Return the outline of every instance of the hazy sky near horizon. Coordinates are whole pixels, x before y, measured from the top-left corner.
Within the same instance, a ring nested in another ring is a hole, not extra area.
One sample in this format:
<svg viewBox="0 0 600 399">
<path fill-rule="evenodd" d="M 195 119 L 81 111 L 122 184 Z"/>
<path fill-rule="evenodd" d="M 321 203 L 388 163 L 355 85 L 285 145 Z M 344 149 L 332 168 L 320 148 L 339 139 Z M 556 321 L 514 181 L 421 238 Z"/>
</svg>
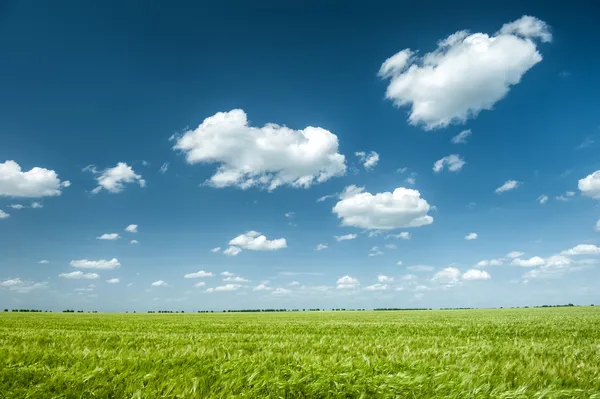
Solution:
<svg viewBox="0 0 600 399">
<path fill-rule="evenodd" d="M 377 307 L 477 307 L 600 302 L 600 167 L 599 70 L 597 6 L 593 1 L 572 1 L 568 6 L 539 1 L 490 4 L 432 2 L 427 5 L 398 2 L 249 2 L 69 1 L 61 2 L 1 1 L 0 12 L 0 307 L 115 311 L 159 309 L 187 310 L 236 308 Z"/>
</svg>

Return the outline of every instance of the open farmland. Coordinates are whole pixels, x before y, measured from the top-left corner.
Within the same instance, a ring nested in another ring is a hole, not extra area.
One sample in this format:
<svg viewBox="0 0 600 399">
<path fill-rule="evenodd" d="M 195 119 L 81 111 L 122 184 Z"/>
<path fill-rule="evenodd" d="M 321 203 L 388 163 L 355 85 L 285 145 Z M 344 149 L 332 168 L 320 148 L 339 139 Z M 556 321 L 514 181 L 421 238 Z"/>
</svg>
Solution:
<svg viewBox="0 0 600 399">
<path fill-rule="evenodd" d="M 205 397 L 218 398 L 343 398 L 396 397 L 419 398 L 600 398 L 600 307 L 579 308 L 363 312 L 227 313 L 203 314 L 0 314 L 0 396 L 4 398 L 78 398 L 82 397 L 113 398 Z"/>
</svg>

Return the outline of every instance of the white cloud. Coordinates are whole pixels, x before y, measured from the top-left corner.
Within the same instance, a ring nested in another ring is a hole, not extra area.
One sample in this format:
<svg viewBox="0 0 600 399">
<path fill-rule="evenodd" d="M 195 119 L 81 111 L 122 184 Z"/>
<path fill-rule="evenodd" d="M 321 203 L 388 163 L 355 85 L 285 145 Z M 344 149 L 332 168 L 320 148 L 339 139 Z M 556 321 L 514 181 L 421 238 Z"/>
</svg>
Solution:
<svg viewBox="0 0 600 399">
<path fill-rule="evenodd" d="M 137 233 L 138 231 L 138 225 L 136 224 L 129 224 L 125 229 L 125 231 L 132 233 Z"/>
<path fill-rule="evenodd" d="M 219 187 L 235 186 L 244 189 L 257 186 L 272 190 L 282 185 L 306 188 L 314 184 L 322 183 L 335 176 L 345 175 L 346 170 L 345 157 L 338 152 L 338 136 L 320 127 L 308 127 L 302 130 L 295 130 L 272 123 L 259 127 L 249 127 L 246 113 L 240 109 L 235 109 L 228 112 L 220 112 L 206 119 L 194 130 L 190 130 L 177 139 L 174 149 L 184 152 L 188 163 L 220 163 L 216 173 L 206 182 L 212 186 Z"/>
<path fill-rule="evenodd" d="M 257 251 L 269 251 L 287 248 L 287 243 L 285 238 L 269 240 L 259 232 L 255 231 L 249 231 L 236 237 L 229 241 L 230 247 L 223 252 L 227 255 L 235 256 L 243 249 Z"/>
<path fill-rule="evenodd" d="M 135 240 L 131 240 L 130 243 L 131 244 L 139 244 L 139 241 L 134 239 Z"/>
<path fill-rule="evenodd" d="M 364 287 L 364 290 L 371 291 L 379 291 L 386 290 L 388 289 L 388 285 L 384 284 L 376 283 L 376 284 Z"/>
<path fill-rule="evenodd" d="M 515 189 L 519 187 L 521 183 L 517 181 L 513 180 L 508 180 L 501 186 L 499 187 L 494 191 L 498 194 Z"/>
<path fill-rule="evenodd" d="M 383 251 L 382 253 L 377 246 L 375 246 L 370 249 L 370 253 L 367 255 L 370 256 L 370 257 L 383 255 Z"/>
<path fill-rule="evenodd" d="M 298 286 L 301 284 L 297 281 L 293 281 L 288 284 L 290 286 Z"/>
<path fill-rule="evenodd" d="M 115 240 L 121 237 L 120 236 L 118 233 L 105 233 L 98 237 L 96 237 L 96 239 L 101 240 Z"/>
<path fill-rule="evenodd" d="M 159 280 L 152 283 L 151 284 L 152 287 L 165 287 L 169 285 L 165 282 L 166 281 L 161 280 Z"/>
<path fill-rule="evenodd" d="M 47 264 L 50 262 L 47 260 L 41 260 L 37 263 L 42 264 Z"/>
<path fill-rule="evenodd" d="M 524 283 L 527 283 L 530 279 L 534 279 L 557 278 L 568 272 L 572 272 L 585 269 L 591 265 L 599 263 L 597 260 L 585 259 L 579 261 L 575 261 L 564 255 L 554 255 L 549 257 L 548 257 L 544 265 L 537 269 L 531 270 L 523 275 Z"/>
<path fill-rule="evenodd" d="M 416 179 L 414 177 L 410 177 L 406 179 L 405 178 L 405 182 L 408 184 L 413 185 L 416 183 Z"/>
<path fill-rule="evenodd" d="M 0 219 L 5 219 L 11 216 L 7 213 L 0 209 Z"/>
<path fill-rule="evenodd" d="M 597 221 L 595 225 L 595 231 L 600 232 L 600 219 L 598 220 Z"/>
<path fill-rule="evenodd" d="M 262 283 L 252 289 L 255 291 L 269 291 L 273 289 L 274 288 L 269 287 L 266 283 Z"/>
<path fill-rule="evenodd" d="M 170 163 L 168 162 L 164 162 L 161 166 L 159 170 L 159 171 L 161 174 L 165 174 L 167 171 L 169 167 Z"/>
<path fill-rule="evenodd" d="M 490 260 L 483 260 L 478 262 L 475 266 L 481 268 L 481 267 L 494 266 L 499 266 L 503 264 L 503 261 L 500 259 L 492 259 Z"/>
<path fill-rule="evenodd" d="M 471 269 L 469 270 L 463 274 L 461 278 L 464 280 L 470 281 L 477 280 L 487 280 L 491 279 L 491 275 L 487 272 L 481 270 Z"/>
<path fill-rule="evenodd" d="M 404 263 L 402 261 L 398 261 L 396 264 L 396 265 L 400 266 Z"/>
<path fill-rule="evenodd" d="M 411 266 L 407 267 L 407 269 L 412 271 L 421 272 L 433 271 L 434 269 L 434 267 L 425 265 L 413 265 L 415 266 Z"/>
<path fill-rule="evenodd" d="M 42 204 L 38 202 L 32 202 L 30 207 L 33 209 L 39 209 L 43 208 L 43 204 Z"/>
<path fill-rule="evenodd" d="M 25 208 L 27 207 L 21 204 L 11 204 L 7 206 L 9 207 L 16 210 L 20 210 Z"/>
<path fill-rule="evenodd" d="M 539 196 L 537 200 L 538 200 L 540 204 L 545 204 L 548 200 L 549 199 L 547 195 L 542 195 L 540 196 Z"/>
<path fill-rule="evenodd" d="M 382 283 L 387 282 L 393 282 L 395 278 L 384 275 L 378 275 L 377 278 L 378 282 Z"/>
<path fill-rule="evenodd" d="M 198 288 L 203 287 L 207 284 L 203 281 L 199 281 L 195 283 L 194 286 L 194 287 Z"/>
<path fill-rule="evenodd" d="M 450 155 L 442 158 L 438 160 L 434 163 L 433 170 L 434 172 L 439 173 L 447 167 L 449 171 L 454 172 L 458 172 L 466 163 L 460 156 L 455 154 Z"/>
<path fill-rule="evenodd" d="M 238 284 L 226 284 L 226 285 L 214 287 L 215 288 L 209 288 L 205 291 L 208 292 L 218 292 L 231 291 L 235 291 L 245 286 Z"/>
<path fill-rule="evenodd" d="M 217 253 L 221 251 L 221 247 L 214 247 L 216 248 L 212 248 L 210 251 L 210 252 L 215 253 Z"/>
<path fill-rule="evenodd" d="M 357 234 L 345 234 L 347 235 L 339 236 L 334 236 L 334 237 L 338 242 L 343 241 L 356 239 L 358 237 Z"/>
<path fill-rule="evenodd" d="M 409 232 L 401 232 L 397 234 L 390 234 L 385 237 L 386 239 L 391 238 L 398 238 L 406 240 L 409 240 L 411 237 L 411 233 Z"/>
<path fill-rule="evenodd" d="M 545 262 L 543 258 L 536 256 L 533 257 L 529 259 L 524 259 L 516 258 L 510 263 L 514 266 L 527 267 L 535 267 L 543 265 Z"/>
<path fill-rule="evenodd" d="M 368 154 L 362 151 L 360 152 L 355 152 L 355 154 L 360 160 L 363 164 L 364 167 L 369 170 L 370 169 L 374 168 L 377 164 L 380 158 L 378 153 L 374 151 L 369 152 Z"/>
<path fill-rule="evenodd" d="M 70 279 L 96 279 L 100 277 L 99 274 L 95 273 L 85 273 L 81 271 L 74 271 L 72 272 L 59 274 L 59 277 Z"/>
<path fill-rule="evenodd" d="M 328 244 L 324 243 L 319 243 L 316 247 L 315 249 L 318 251 L 323 250 L 328 248 Z"/>
<path fill-rule="evenodd" d="M 283 215 L 287 218 L 291 218 L 295 217 L 295 212 L 288 212 Z"/>
<path fill-rule="evenodd" d="M 329 194 L 331 195 L 326 195 L 321 197 L 317 199 L 317 202 L 322 202 L 328 199 L 337 197 L 337 194 Z"/>
<path fill-rule="evenodd" d="M 234 276 L 234 274 L 230 272 L 226 271 L 225 271 L 220 274 L 220 275 L 224 277 L 227 277 Z"/>
<path fill-rule="evenodd" d="M 451 139 L 452 144 L 463 144 L 467 142 L 467 137 L 471 136 L 472 132 L 469 128 L 468 130 L 464 130 L 462 131 Z"/>
<path fill-rule="evenodd" d="M 452 267 L 448 267 L 436 272 L 432 278 L 432 281 L 440 283 L 449 286 L 454 285 L 458 283 L 461 275 L 459 269 Z"/>
<path fill-rule="evenodd" d="M 513 259 L 521 256 L 525 253 L 518 251 L 512 251 L 508 253 L 507 252 L 506 256 Z"/>
<path fill-rule="evenodd" d="M 478 238 L 478 234 L 473 232 L 471 233 L 470 233 L 463 238 L 466 240 L 474 240 Z"/>
<path fill-rule="evenodd" d="M 276 288 L 272 293 L 272 295 L 279 296 L 289 295 L 292 291 L 290 289 L 280 288 Z"/>
<path fill-rule="evenodd" d="M 344 199 L 350 198 L 359 194 L 363 193 L 366 189 L 364 187 L 360 187 L 352 184 L 348 186 L 343 189 L 342 193 L 339 194 L 339 198 L 343 200 Z"/>
<path fill-rule="evenodd" d="M 360 284 L 358 279 L 347 275 L 345 275 L 337 280 L 336 284 L 338 289 L 353 289 L 357 288 Z"/>
<path fill-rule="evenodd" d="M 197 278 L 212 277 L 213 275 L 213 273 L 208 271 L 200 270 L 200 271 L 186 274 L 185 273 L 184 278 L 190 279 L 188 278 Z"/>
<path fill-rule="evenodd" d="M 596 199 L 600 199 L 600 170 L 599 170 L 583 178 L 578 181 L 578 188 L 581 192 L 582 195 L 590 197 Z"/>
<path fill-rule="evenodd" d="M 387 244 L 386 243 L 385 248 L 390 249 L 396 249 L 398 248 L 396 244 L 390 243 L 391 244 Z"/>
<path fill-rule="evenodd" d="M 106 169 L 100 173 L 92 164 L 84 169 L 84 171 L 89 171 L 96 175 L 96 179 L 99 185 L 91 191 L 94 194 L 99 193 L 103 189 L 113 193 L 118 193 L 124 191 L 124 185 L 128 183 L 137 183 L 141 187 L 145 187 L 146 183 L 142 176 L 135 173 L 132 167 L 123 162 L 119 162 L 115 167 Z"/>
<path fill-rule="evenodd" d="M 224 282 L 234 282 L 241 283 L 247 282 L 251 281 L 247 279 L 239 276 L 231 276 L 223 279 Z"/>
<path fill-rule="evenodd" d="M 561 251 L 561 255 L 573 256 L 582 255 L 600 255 L 600 248 L 595 245 L 591 244 L 580 244 L 568 250 Z"/>
<path fill-rule="evenodd" d="M 391 192 L 384 192 L 373 195 L 367 192 L 360 192 L 346 196 L 337 203 L 332 210 L 341 219 L 343 225 L 372 229 L 390 230 L 396 228 L 425 226 L 432 223 L 434 218 L 426 214 L 430 209 L 430 205 L 420 197 L 419 191 L 400 187 Z"/>
<path fill-rule="evenodd" d="M 58 196 L 62 194 L 62 189 L 71 185 L 68 181 L 61 182 L 57 174 L 54 170 L 50 170 L 34 166 L 31 170 L 23 172 L 19 164 L 12 160 L 8 160 L 0 164 L 0 196 L 15 197 L 24 197 L 35 198 L 49 196 Z"/>
<path fill-rule="evenodd" d="M 114 278 L 106 280 L 106 283 L 112 284 L 116 284 L 120 282 L 120 279 L 118 278 Z"/>
<path fill-rule="evenodd" d="M 243 250 L 238 247 L 234 246 L 231 246 L 229 247 L 223 251 L 223 254 L 227 256 L 237 256 Z"/>
<path fill-rule="evenodd" d="M 103 260 L 93 261 L 85 259 L 77 260 L 72 260 L 69 264 L 73 267 L 79 268 L 96 269 L 105 269 L 105 270 L 117 268 L 121 266 L 120 262 L 115 258 L 109 260 Z"/>
<path fill-rule="evenodd" d="M 0 288 L 4 288 L 10 291 L 16 291 L 14 292 L 25 294 L 37 289 L 46 288 L 48 284 L 47 282 L 40 282 L 24 281 L 19 278 L 14 279 L 9 279 L 4 281 L 0 281 Z"/>
<path fill-rule="evenodd" d="M 519 20 L 504 25 L 500 31 L 490 36 L 484 33 L 471 33 L 465 30 L 456 32 L 445 39 L 439 41 L 437 49 L 420 57 L 410 49 L 404 49 L 386 60 L 380 68 L 379 77 L 391 79 L 385 95 L 399 107 L 411 106 L 408 122 L 413 125 L 423 125 L 426 130 L 442 128 L 454 123 L 463 123 L 467 120 L 475 117 L 483 110 L 491 110 L 496 103 L 506 96 L 511 87 L 519 83 L 523 75 L 531 68 L 543 59 L 537 48 L 535 38 L 547 43 L 551 38 L 548 26 L 541 20 L 528 16 L 523 16 Z"/>
</svg>

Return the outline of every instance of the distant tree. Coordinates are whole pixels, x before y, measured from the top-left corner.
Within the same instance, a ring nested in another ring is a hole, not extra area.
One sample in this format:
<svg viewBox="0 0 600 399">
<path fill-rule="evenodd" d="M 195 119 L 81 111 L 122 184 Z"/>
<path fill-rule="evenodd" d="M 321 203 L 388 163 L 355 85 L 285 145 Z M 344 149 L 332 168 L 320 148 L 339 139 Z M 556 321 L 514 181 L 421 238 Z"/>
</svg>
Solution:
<svg viewBox="0 0 600 399">
<path fill-rule="evenodd" d="M 9 310 L 8 309 L 4 309 L 4 312 L 8 312 Z M 592 304 L 592 306 L 593 306 L 593 305 Z"/>
</svg>

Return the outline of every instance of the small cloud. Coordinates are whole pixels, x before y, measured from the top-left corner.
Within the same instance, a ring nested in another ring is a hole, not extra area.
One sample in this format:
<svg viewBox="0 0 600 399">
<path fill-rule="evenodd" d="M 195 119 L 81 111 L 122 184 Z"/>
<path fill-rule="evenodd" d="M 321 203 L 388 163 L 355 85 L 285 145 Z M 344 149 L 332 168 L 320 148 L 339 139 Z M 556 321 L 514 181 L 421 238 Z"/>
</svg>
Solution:
<svg viewBox="0 0 600 399">
<path fill-rule="evenodd" d="M 549 199 L 547 195 L 542 195 L 537 198 L 537 200 L 538 200 L 540 204 L 545 204 L 548 200 Z"/>
<path fill-rule="evenodd" d="M 411 238 L 411 233 L 409 232 L 400 232 L 402 233 L 394 234 L 390 234 L 385 237 L 386 239 L 393 238 L 397 238 L 401 239 L 408 240 Z"/>
<path fill-rule="evenodd" d="M 221 251 L 221 247 L 214 247 L 216 248 L 212 248 L 210 251 L 210 252 L 215 253 L 217 253 Z"/>
<path fill-rule="evenodd" d="M 396 244 L 390 243 L 391 244 L 387 244 L 386 243 L 385 248 L 390 249 L 396 249 L 398 248 Z"/>
<path fill-rule="evenodd" d="M 134 239 L 130 241 L 130 244 L 139 244 L 139 241 Z"/>
<path fill-rule="evenodd" d="M 334 236 L 334 237 L 338 242 L 348 240 L 352 240 L 357 238 L 358 236 L 355 234 L 345 234 L 347 235 L 339 236 Z"/>
<path fill-rule="evenodd" d="M 460 156 L 455 154 L 450 155 L 440 159 L 434 163 L 433 170 L 435 173 L 439 173 L 447 167 L 449 171 L 454 172 L 459 172 L 466 163 Z"/>
<path fill-rule="evenodd" d="M 482 270 L 470 269 L 462 275 L 461 279 L 468 281 L 484 280 L 488 280 L 491 279 L 491 275 L 487 272 Z"/>
<path fill-rule="evenodd" d="M 317 202 L 322 202 L 328 199 L 334 198 L 338 196 L 337 192 L 336 194 L 332 194 L 323 196 L 317 199 Z"/>
<path fill-rule="evenodd" d="M 288 289 L 282 288 L 276 288 L 272 293 L 272 295 L 279 296 L 289 295 L 292 291 Z"/>
<path fill-rule="evenodd" d="M 371 257 L 383 255 L 383 251 L 382 253 L 377 246 L 375 246 L 370 249 L 370 253 L 367 255 Z"/>
<path fill-rule="evenodd" d="M 463 238 L 466 240 L 474 240 L 478 238 L 478 234 L 473 232 L 471 233 L 470 233 Z"/>
<path fill-rule="evenodd" d="M 98 237 L 96 237 L 96 239 L 101 240 L 116 240 L 120 238 L 120 235 L 117 233 L 105 233 Z"/>
<path fill-rule="evenodd" d="M 516 189 L 521 185 L 521 182 L 514 180 L 508 180 L 502 186 L 498 187 L 495 191 L 498 195 L 504 192 Z"/>
<path fill-rule="evenodd" d="M 230 272 L 226 271 L 225 271 L 220 274 L 220 275 L 224 277 L 227 277 L 234 276 L 234 274 Z"/>
<path fill-rule="evenodd" d="M 116 284 L 120 282 L 120 279 L 118 278 L 114 278 L 106 280 L 106 283 L 112 284 Z"/>
<path fill-rule="evenodd" d="M 525 267 L 535 267 L 543 265 L 545 262 L 543 258 L 536 256 L 533 257 L 529 259 L 524 259 L 516 258 L 510 263 L 514 266 Z"/>
<path fill-rule="evenodd" d="M 285 217 L 287 218 L 291 218 L 295 217 L 295 212 L 287 212 L 286 214 L 285 212 Z"/>
<path fill-rule="evenodd" d="M 168 162 L 166 162 L 162 164 L 159 170 L 160 173 L 164 175 L 167 171 L 169 167 L 170 163 Z"/>
<path fill-rule="evenodd" d="M 365 168 L 365 169 L 369 170 L 376 166 L 380 158 L 379 159 L 379 154 L 373 151 L 369 152 L 368 154 L 362 151 L 358 152 L 355 152 L 355 154 L 360 160 Z"/>
<path fill-rule="evenodd" d="M 395 264 L 398 266 L 404 265 L 403 264 L 403 262 L 401 261 L 399 261 Z"/>
<path fill-rule="evenodd" d="M 245 286 L 238 284 L 226 284 L 226 285 L 214 287 L 215 288 L 209 288 L 205 291 L 210 293 L 215 292 L 236 291 Z"/>
<path fill-rule="evenodd" d="M 227 256 L 237 256 L 243 250 L 240 248 L 235 246 L 231 246 L 229 247 L 223 251 L 223 254 Z"/>
<path fill-rule="evenodd" d="M 419 272 L 424 272 L 433 271 L 435 267 L 423 265 L 416 265 L 414 266 L 410 266 L 406 268 L 409 270 Z"/>
<path fill-rule="evenodd" d="M 247 279 L 239 276 L 230 276 L 223 279 L 224 282 L 232 282 L 243 283 L 251 281 Z"/>
<path fill-rule="evenodd" d="M 357 288 L 360 284 L 358 279 L 350 276 L 349 275 L 345 275 L 337 280 L 336 284 L 338 289 L 353 289 Z"/>
<path fill-rule="evenodd" d="M 49 262 L 50 261 L 43 259 L 45 260 L 41 260 L 37 263 L 42 264 L 48 264 Z"/>
<path fill-rule="evenodd" d="M 125 229 L 125 231 L 132 233 L 137 233 L 138 231 L 138 225 L 136 224 L 129 224 Z"/>
<path fill-rule="evenodd" d="M 11 216 L 7 213 L 2 210 L 0 210 L 0 219 L 5 219 Z"/>
<path fill-rule="evenodd" d="M 85 259 L 77 260 L 72 260 L 69 264 L 73 267 L 79 268 L 100 269 L 112 269 L 117 268 L 121 266 L 120 262 L 115 258 L 108 261 L 104 260 L 93 261 Z"/>
<path fill-rule="evenodd" d="M 9 207 L 16 210 L 20 210 L 25 208 L 27 207 L 21 204 L 11 204 L 7 206 Z"/>
<path fill-rule="evenodd" d="M 195 282 L 194 287 L 198 288 L 201 287 L 203 287 L 207 284 L 203 281 L 200 281 L 196 283 Z"/>
<path fill-rule="evenodd" d="M 43 208 L 43 205 L 41 203 L 37 202 L 32 202 L 30 207 L 33 209 L 38 209 Z"/>
<path fill-rule="evenodd" d="M 326 249 L 328 248 L 328 244 L 324 243 L 320 243 L 316 246 L 315 250 L 319 251 L 322 250 Z"/>
<path fill-rule="evenodd" d="M 97 273 L 85 273 L 81 271 L 74 271 L 70 273 L 65 273 L 59 274 L 59 277 L 70 279 L 96 279 L 100 277 Z"/>
<path fill-rule="evenodd" d="M 364 287 L 364 290 L 371 291 L 379 291 L 386 290 L 388 289 L 388 285 L 379 283 L 376 283 L 376 284 Z"/>
<path fill-rule="evenodd" d="M 165 281 L 161 280 L 159 280 L 154 282 L 150 285 L 153 287 L 167 287 L 168 285 Z"/>
<path fill-rule="evenodd" d="M 524 253 L 519 251 L 512 251 L 508 253 L 507 252 L 506 256 L 512 259 L 517 258 L 518 258 L 523 255 L 524 255 Z"/>
<path fill-rule="evenodd" d="M 382 283 L 387 282 L 393 282 L 395 278 L 384 275 L 378 275 L 377 278 L 378 282 Z"/>
<path fill-rule="evenodd" d="M 580 244 L 568 250 L 561 251 L 561 255 L 571 256 L 586 255 L 600 255 L 600 248 L 595 245 L 591 244 Z"/>
<path fill-rule="evenodd" d="M 463 144 L 467 143 L 467 139 L 470 135 L 471 137 L 472 132 L 469 128 L 468 130 L 464 130 L 462 131 L 451 139 L 452 144 Z"/>
<path fill-rule="evenodd" d="M 192 273 L 185 274 L 184 277 L 184 278 L 188 279 L 193 278 L 197 278 L 212 277 L 213 275 L 213 273 L 208 271 L 200 270 L 200 271 Z"/>
</svg>

